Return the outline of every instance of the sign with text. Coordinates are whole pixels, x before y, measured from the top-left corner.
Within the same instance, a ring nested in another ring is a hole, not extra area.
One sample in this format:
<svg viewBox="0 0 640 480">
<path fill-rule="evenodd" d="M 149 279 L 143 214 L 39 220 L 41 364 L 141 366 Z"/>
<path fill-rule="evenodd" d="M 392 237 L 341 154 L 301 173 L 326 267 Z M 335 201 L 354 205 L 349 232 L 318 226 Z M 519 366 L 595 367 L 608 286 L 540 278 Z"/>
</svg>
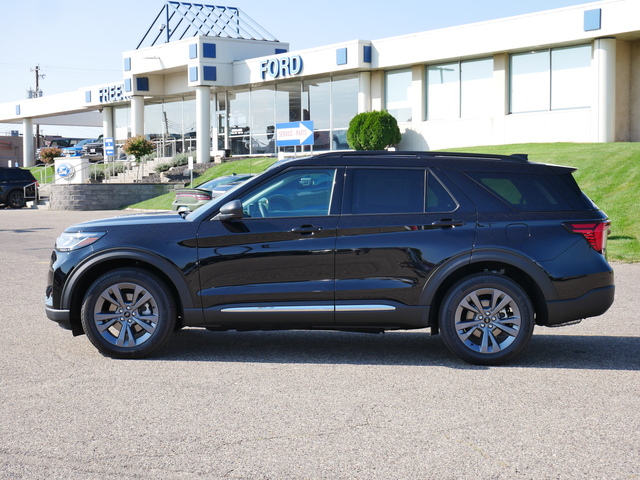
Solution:
<svg viewBox="0 0 640 480">
<path fill-rule="evenodd" d="M 299 122 L 293 122 L 276 124 L 276 146 L 289 146 L 312 145 L 314 144 L 313 128 L 314 129 L 313 121 L 301 121 Z"/>
<path fill-rule="evenodd" d="M 114 156 L 115 154 L 115 145 L 114 138 L 110 137 L 111 138 L 105 138 L 104 141 L 104 154 L 108 156 Z"/>
</svg>

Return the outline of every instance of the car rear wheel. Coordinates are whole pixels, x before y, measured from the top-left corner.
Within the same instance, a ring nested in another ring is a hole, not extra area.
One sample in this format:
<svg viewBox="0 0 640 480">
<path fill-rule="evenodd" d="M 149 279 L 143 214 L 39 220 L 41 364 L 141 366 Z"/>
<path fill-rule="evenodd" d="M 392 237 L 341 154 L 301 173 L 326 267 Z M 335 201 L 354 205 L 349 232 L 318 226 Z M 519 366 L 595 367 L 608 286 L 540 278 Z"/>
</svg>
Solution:
<svg viewBox="0 0 640 480">
<path fill-rule="evenodd" d="M 25 197 L 23 192 L 19 190 L 12 190 L 7 196 L 7 205 L 11 208 L 18 209 L 24 206 L 26 202 Z"/>
<path fill-rule="evenodd" d="M 445 343 L 451 351 L 467 362 L 480 365 L 499 365 L 511 360 L 525 348 L 532 336 L 534 325 L 534 317 L 532 304 L 526 293 L 517 283 L 499 274 L 486 273 L 469 276 L 455 284 L 446 295 L 440 311 L 440 329 Z"/>
<path fill-rule="evenodd" d="M 91 285 L 84 298 L 81 317 L 83 329 L 92 343 L 101 353 L 114 358 L 140 358 L 150 355 L 165 344 L 175 327 L 177 315 L 175 305 L 171 293 L 161 280 L 149 272 L 140 269 L 123 268 L 111 271 L 101 276 Z"/>
</svg>

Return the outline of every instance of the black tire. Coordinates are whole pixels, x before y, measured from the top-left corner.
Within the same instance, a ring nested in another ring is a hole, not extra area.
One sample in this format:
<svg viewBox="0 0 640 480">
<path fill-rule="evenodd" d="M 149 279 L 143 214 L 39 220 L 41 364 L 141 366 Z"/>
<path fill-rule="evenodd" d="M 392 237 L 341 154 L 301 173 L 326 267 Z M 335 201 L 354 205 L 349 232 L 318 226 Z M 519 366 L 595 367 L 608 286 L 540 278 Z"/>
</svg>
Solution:
<svg viewBox="0 0 640 480">
<path fill-rule="evenodd" d="M 19 190 L 13 190 L 7 195 L 6 202 L 7 206 L 11 208 L 18 209 L 24 207 L 26 200 L 23 191 Z"/>
<path fill-rule="evenodd" d="M 121 268 L 106 273 L 97 279 L 88 290 L 83 301 L 81 315 L 83 329 L 92 344 L 104 355 L 114 358 L 140 358 L 148 356 L 163 346 L 169 338 L 175 327 L 177 316 L 175 303 L 170 292 L 163 282 L 150 272 L 134 268 Z"/>
<path fill-rule="evenodd" d="M 532 304 L 527 294 L 517 283 L 502 275 L 490 273 L 470 275 L 457 283 L 448 291 L 440 310 L 440 329 L 445 343 L 452 352 L 469 363 L 480 365 L 499 365 L 508 362 L 520 353 L 527 345 L 532 335 L 534 327 L 534 313 Z"/>
</svg>

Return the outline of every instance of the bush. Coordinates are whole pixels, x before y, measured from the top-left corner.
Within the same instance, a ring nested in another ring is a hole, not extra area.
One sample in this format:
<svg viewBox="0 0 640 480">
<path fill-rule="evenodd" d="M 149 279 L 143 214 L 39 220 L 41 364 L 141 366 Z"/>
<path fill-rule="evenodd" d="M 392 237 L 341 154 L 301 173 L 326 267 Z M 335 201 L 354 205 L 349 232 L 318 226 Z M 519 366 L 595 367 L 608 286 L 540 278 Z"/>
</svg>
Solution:
<svg viewBox="0 0 640 480">
<path fill-rule="evenodd" d="M 383 150 L 391 146 L 398 144 L 401 140 L 401 134 L 396 120 L 392 115 L 385 111 L 374 111 L 357 114 L 351 121 L 347 133 L 347 138 L 350 148 L 357 150 Z"/>
<path fill-rule="evenodd" d="M 168 162 L 159 164 L 155 168 L 156 173 L 160 173 L 165 172 L 174 167 L 184 166 L 188 164 L 188 157 L 193 157 L 195 163 L 196 159 L 196 155 L 194 151 L 190 153 L 179 153 Z"/>
<path fill-rule="evenodd" d="M 57 157 L 61 157 L 62 153 L 61 149 L 54 147 L 47 147 L 40 150 L 40 159 L 46 164 L 53 163 L 53 159 Z"/>
<path fill-rule="evenodd" d="M 151 142 L 141 135 L 133 137 L 129 137 L 123 146 L 123 149 L 126 154 L 134 156 L 135 160 L 139 163 L 142 158 L 153 153 L 155 150 L 155 145 Z"/>
</svg>

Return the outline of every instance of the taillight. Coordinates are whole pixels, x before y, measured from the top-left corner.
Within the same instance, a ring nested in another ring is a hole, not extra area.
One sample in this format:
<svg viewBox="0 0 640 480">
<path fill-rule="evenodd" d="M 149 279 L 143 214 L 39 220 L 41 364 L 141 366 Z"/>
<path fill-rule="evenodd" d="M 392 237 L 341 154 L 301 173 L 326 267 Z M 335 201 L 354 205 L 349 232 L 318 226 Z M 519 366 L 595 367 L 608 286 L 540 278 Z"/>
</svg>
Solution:
<svg viewBox="0 0 640 480">
<path fill-rule="evenodd" d="M 573 222 L 565 223 L 564 226 L 573 233 L 581 234 L 596 251 L 602 254 L 606 253 L 606 245 L 611 223 L 610 221 L 597 221 L 592 222 Z"/>
<path fill-rule="evenodd" d="M 175 198 L 182 198 L 187 197 L 195 199 L 197 201 L 210 200 L 211 196 L 206 194 L 198 193 L 177 193 Z"/>
</svg>

